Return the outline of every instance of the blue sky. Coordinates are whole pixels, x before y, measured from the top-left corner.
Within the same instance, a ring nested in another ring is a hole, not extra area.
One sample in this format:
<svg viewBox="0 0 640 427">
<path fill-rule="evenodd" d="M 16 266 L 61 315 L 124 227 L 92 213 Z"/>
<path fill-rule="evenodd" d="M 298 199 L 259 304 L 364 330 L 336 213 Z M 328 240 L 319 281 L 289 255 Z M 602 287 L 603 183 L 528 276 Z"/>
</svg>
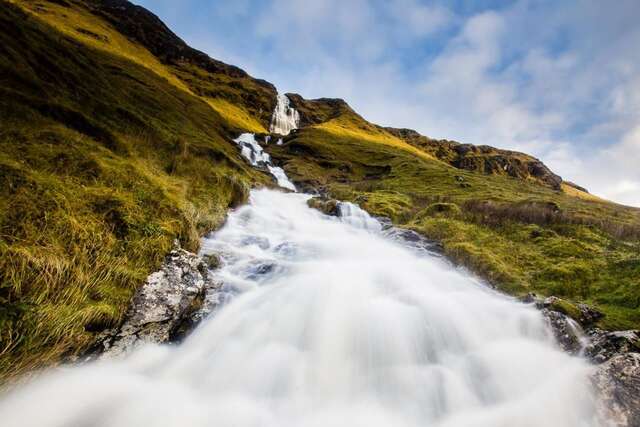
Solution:
<svg viewBox="0 0 640 427">
<path fill-rule="evenodd" d="M 624 204 L 640 206 L 640 15 L 640 0 L 578 0 L 574 1 L 484 0 L 425 1 L 413 0 L 226 0 L 137 0 L 159 16 L 185 41 L 215 58 L 241 67 L 253 75 L 273 82 L 281 92 L 297 92 L 307 98 L 342 97 L 368 120 L 384 125 L 413 128 L 428 136 L 523 151 L 539 157 L 566 180 L 572 180 L 599 195 Z"/>
</svg>

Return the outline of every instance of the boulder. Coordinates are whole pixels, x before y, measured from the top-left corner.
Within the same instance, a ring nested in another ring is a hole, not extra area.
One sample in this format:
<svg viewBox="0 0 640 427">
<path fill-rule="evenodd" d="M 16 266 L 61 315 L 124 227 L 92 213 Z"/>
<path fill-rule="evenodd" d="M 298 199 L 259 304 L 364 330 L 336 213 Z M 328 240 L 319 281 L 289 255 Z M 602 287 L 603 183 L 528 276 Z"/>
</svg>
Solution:
<svg viewBox="0 0 640 427">
<path fill-rule="evenodd" d="M 209 265 L 203 258 L 182 249 L 174 249 L 166 257 L 159 271 L 150 274 L 144 283 L 136 293 L 125 315 L 124 321 L 119 328 L 102 333 L 97 344 L 90 352 L 90 358 L 98 358 L 118 356 L 126 353 L 144 343 L 162 344 L 177 341 L 187 335 L 203 316 L 202 310 L 211 310 L 204 306 L 208 294 L 215 292 L 220 288 L 221 284 L 213 280 L 209 272 Z"/>
<path fill-rule="evenodd" d="M 553 311 L 559 312 L 573 319 L 585 328 L 591 327 L 595 322 L 604 316 L 601 312 L 594 308 L 585 304 L 575 304 L 571 302 L 554 296 L 550 296 L 542 300 L 538 299 L 535 301 L 536 305 L 539 309 L 547 309 Z"/>
<path fill-rule="evenodd" d="M 327 215 L 334 216 L 339 216 L 339 202 L 334 199 L 329 199 L 321 197 L 313 197 L 307 201 L 308 207 L 318 210 Z"/>
</svg>

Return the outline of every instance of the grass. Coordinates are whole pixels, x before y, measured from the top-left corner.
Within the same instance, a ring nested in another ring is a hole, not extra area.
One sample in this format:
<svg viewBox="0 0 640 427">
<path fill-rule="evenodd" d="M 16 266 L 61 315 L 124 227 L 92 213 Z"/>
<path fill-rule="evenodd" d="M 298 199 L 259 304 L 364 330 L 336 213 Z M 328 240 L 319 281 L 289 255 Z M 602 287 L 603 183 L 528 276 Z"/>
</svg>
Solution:
<svg viewBox="0 0 640 427">
<path fill-rule="evenodd" d="M 327 192 L 333 197 L 357 202 L 372 214 L 390 217 L 395 223 L 415 230 L 442 243 L 446 254 L 453 261 L 467 267 L 500 289 L 513 295 L 535 292 L 541 295 L 556 295 L 574 302 L 586 302 L 596 306 L 606 314 L 598 325 L 608 329 L 640 328 L 640 210 L 618 205 L 595 198 L 557 191 L 535 182 L 502 175 L 489 175 L 457 169 L 444 162 L 417 155 L 377 132 L 370 132 L 370 125 L 348 112 L 326 124 L 303 129 L 287 139 L 285 146 L 269 146 L 270 153 L 282 163 L 287 173 L 304 188 L 311 187 Z"/>
<path fill-rule="evenodd" d="M 272 185 L 269 179 L 246 164 L 229 141 L 234 129 L 250 122 L 257 128 L 261 121 L 246 114 L 230 121 L 237 109 L 194 95 L 188 85 L 140 46 L 135 46 L 81 8 L 66 8 L 50 2 L 24 2 L 18 5 L 3 2 L 0 11 L 0 116 L 3 122 L 0 131 L 0 207 L 0 381 L 54 363 L 67 356 L 77 354 L 93 342 L 96 333 L 119 322 L 136 288 L 157 268 L 176 238 L 188 249 L 197 250 L 200 235 L 221 225 L 229 208 L 245 201 L 251 186 Z"/>
<path fill-rule="evenodd" d="M 233 127 L 236 129 L 254 133 L 267 133 L 266 127 L 253 116 L 244 109 L 228 101 L 221 98 L 206 98 L 207 103 L 225 120 Z"/>
</svg>

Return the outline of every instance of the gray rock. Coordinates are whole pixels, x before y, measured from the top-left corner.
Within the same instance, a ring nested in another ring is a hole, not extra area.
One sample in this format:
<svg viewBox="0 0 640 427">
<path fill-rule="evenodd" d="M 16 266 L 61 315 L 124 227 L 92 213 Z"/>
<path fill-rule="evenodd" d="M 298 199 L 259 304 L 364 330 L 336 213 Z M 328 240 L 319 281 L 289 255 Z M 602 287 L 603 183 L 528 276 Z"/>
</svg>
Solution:
<svg viewBox="0 0 640 427">
<path fill-rule="evenodd" d="M 623 427 L 640 427 L 640 353 L 627 353 L 617 355 L 597 367 L 591 378 L 596 395 L 596 408 L 599 419 L 607 421 L 607 425 L 613 425 Z"/>
<path fill-rule="evenodd" d="M 593 325 L 597 321 L 603 317 L 604 317 L 604 314 L 598 310 L 584 303 L 581 303 L 577 305 L 581 315 L 579 319 L 576 319 L 584 326 L 588 326 Z"/>
<path fill-rule="evenodd" d="M 601 312 L 594 308 L 583 303 L 575 304 L 567 300 L 552 296 L 542 299 L 537 298 L 534 293 L 532 294 L 536 307 L 540 309 L 547 309 L 559 312 L 570 317 L 585 328 L 591 327 L 595 322 L 604 316 Z"/>
<path fill-rule="evenodd" d="M 520 298 L 520 301 L 526 304 L 535 304 L 538 308 L 543 304 L 543 300 L 534 293 L 533 292 L 529 292 L 524 296 Z"/>
<path fill-rule="evenodd" d="M 434 255 L 441 255 L 443 251 L 442 244 L 434 240 L 427 238 L 412 230 L 392 226 L 386 229 L 383 229 L 383 235 L 387 238 L 401 243 L 406 247 L 411 248 L 419 252 L 425 252 Z"/>
<path fill-rule="evenodd" d="M 571 354 L 578 354 L 582 350 L 584 333 L 577 323 L 563 313 L 547 308 L 543 308 L 541 312 L 548 323 L 555 337 L 557 342 L 563 350 Z"/>
<path fill-rule="evenodd" d="M 93 357 L 110 357 L 122 355 L 144 343 L 154 343 L 159 344 L 177 341 L 186 336 L 205 315 L 204 310 L 210 310 L 205 301 L 213 299 L 207 296 L 217 291 L 221 284 L 211 279 L 208 265 L 201 257 L 181 249 L 175 249 L 168 254 L 160 270 L 151 274 L 135 295 L 125 316 L 124 322 L 118 329 L 107 331 L 99 338 L 98 343 L 91 352 Z"/>
<path fill-rule="evenodd" d="M 640 331 L 636 330 L 618 331 L 603 331 L 599 329 L 594 329 L 588 332 L 590 341 L 585 350 L 585 356 L 595 363 L 603 363 L 618 355 L 633 352 L 640 353 Z"/>
<path fill-rule="evenodd" d="M 391 219 L 387 217 L 383 216 L 377 216 L 373 218 L 375 219 L 379 222 L 381 226 L 383 231 L 387 230 L 393 227 L 393 224 Z"/>
</svg>

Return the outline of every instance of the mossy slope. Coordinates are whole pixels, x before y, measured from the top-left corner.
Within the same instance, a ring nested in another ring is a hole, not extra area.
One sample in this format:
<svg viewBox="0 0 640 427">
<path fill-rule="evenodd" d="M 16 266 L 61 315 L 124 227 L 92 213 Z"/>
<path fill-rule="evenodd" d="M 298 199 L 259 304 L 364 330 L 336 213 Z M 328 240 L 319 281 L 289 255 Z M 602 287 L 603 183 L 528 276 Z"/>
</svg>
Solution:
<svg viewBox="0 0 640 427">
<path fill-rule="evenodd" d="M 275 90 L 254 91 L 256 85 L 264 88 L 245 74 L 237 77 L 209 74 L 210 98 L 199 97 L 193 84 L 143 46 L 130 40 L 78 2 L 0 2 L 0 193 L 0 379 L 59 360 L 64 355 L 75 354 L 90 344 L 97 332 L 118 322 L 136 287 L 155 269 L 176 238 L 188 249 L 197 249 L 199 235 L 220 225 L 228 208 L 244 201 L 251 185 L 271 185 L 270 179 L 246 165 L 229 139 L 248 122 L 260 129 L 266 118 L 251 113 L 251 103 L 239 103 L 227 108 L 215 95 L 245 91 L 245 99 L 263 98 L 266 106 L 275 99 Z M 203 79 L 207 76 L 196 64 L 190 66 Z"/>
</svg>

